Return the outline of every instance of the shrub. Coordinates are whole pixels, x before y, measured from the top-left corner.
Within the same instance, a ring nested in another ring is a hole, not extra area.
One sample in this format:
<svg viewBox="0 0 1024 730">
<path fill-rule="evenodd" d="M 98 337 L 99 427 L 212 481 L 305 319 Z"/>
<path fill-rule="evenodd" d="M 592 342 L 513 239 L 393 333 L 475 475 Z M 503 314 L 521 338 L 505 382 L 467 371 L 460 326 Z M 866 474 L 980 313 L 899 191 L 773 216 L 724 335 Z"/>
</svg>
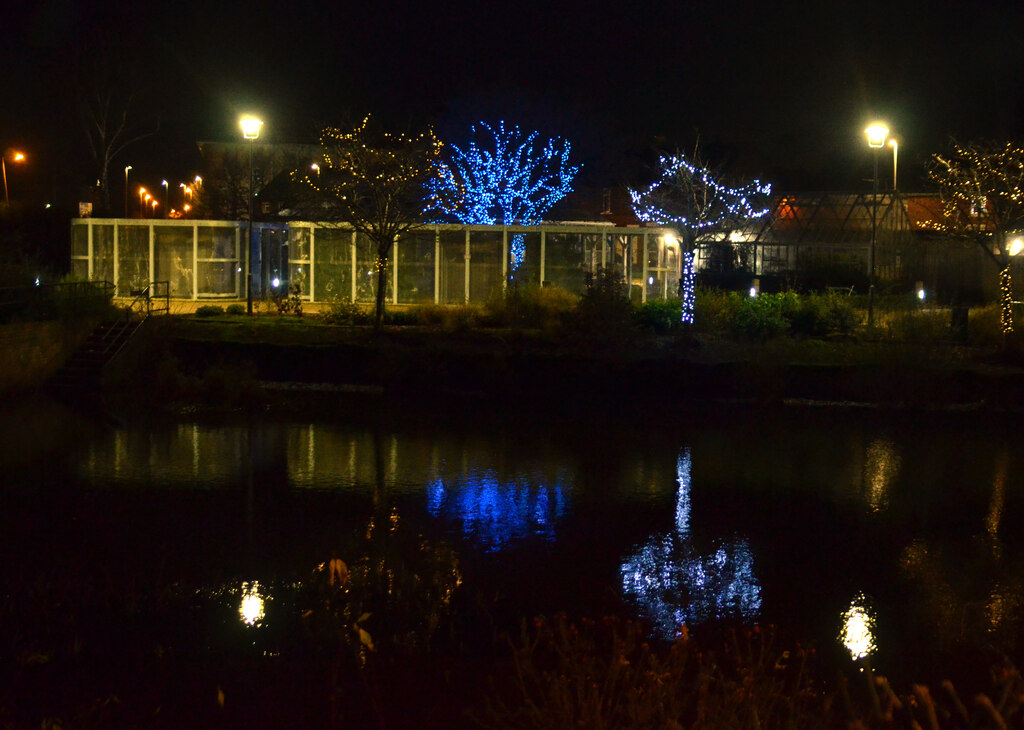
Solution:
<svg viewBox="0 0 1024 730">
<path fill-rule="evenodd" d="M 736 334 L 747 339 L 763 341 L 789 332 L 790 324 L 785 314 L 793 312 L 793 299 L 787 295 L 763 295 L 756 297 L 744 297 L 737 307 L 734 324 Z"/>
<path fill-rule="evenodd" d="M 741 301 L 740 296 L 734 292 L 728 292 L 712 289 L 700 289 L 696 292 L 694 319 L 694 326 L 697 331 L 709 333 L 732 333 L 734 329 L 736 312 Z"/>
<path fill-rule="evenodd" d="M 677 299 L 668 299 L 666 300 L 650 300 L 636 309 L 635 316 L 637 323 L 642 327 L 657 333 L 663 333 L 682 328 L 681 313 L 681 301 Z"/>
<path fill-rule="evenodd" d="M 246 306 L 238 303 L 229 305 L 226 309 L 226 314 L 231 315 L 243 315 L 247 314 L 247 310 Z"/>
<path fill-rule="evenodd" d="M 539 287 L 531 286 L 513 286 L 506 289 L 495 289 L 485 306 L 486 316 L 496 324 L 504 326 L 519 326 L 535 328 L 549 328 L 562 323 L 570 317 L 580 300 L 579 296 L 557 286 Z"/>
<path fill-rule="evenodd" d="M 224 314 L 224 308 L 218 305 L 203 305 L 198 307 L 194 312 L 195 316 L 205 318 L 219 316 Z"/>
<path fill-rule="evenodd" d="M 335 299 L 330 302 L 328 308 L 321 315 L 322 320 L 327 324 L 342 325 L 359 325 L 370 324 L 371 316 L 357 304 L 347 299 Z"/>
<path fill-rule="evenodd" d="M 612 269 L 602 268 L 595 274 L 587 274 L 585 278 L 585 291 L 576 308 L 573 318 L 578 329 L 584 332 L 616 336 L 627 334 L 634 328 L 632 308 L 628 298 L 622 274 Z"/>
</svg>

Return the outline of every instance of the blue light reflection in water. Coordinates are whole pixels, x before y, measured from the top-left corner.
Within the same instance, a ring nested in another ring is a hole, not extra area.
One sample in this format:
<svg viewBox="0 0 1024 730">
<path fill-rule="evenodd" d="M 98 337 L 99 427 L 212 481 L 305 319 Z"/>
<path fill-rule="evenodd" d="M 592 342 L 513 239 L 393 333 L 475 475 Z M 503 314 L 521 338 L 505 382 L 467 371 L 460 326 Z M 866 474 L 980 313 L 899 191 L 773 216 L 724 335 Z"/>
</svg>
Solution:
<svg viewBox="0 0 1024 730">
<path fill-rule="evenodd" d="M 736 537 L 731 540 L 715 540 L 715 551 L 701 555 L 692 544 L 690 533 L 691 456 L 689 448 L 684 448 L 677 462 L 677 495 L 674 531 L 663 535 L 655 535 L 623 563 L 620 570 L 624 594 L 649 620 L 658 636 L 669 640 L 678 635 L 680 627 L 725 618 L 757 619 L 761 607 L 761 589 L 754 572 L 753 554 L 746 540 Z"/>
<path fill-rule="evenodd" d="M 512 481 L 502 481 L 492 469 L 470 472 L 451 479 L 436 478 L 427 484 L 427 508 L 432 517 L 460 521 L 465 534 L 489 551 L 500 550 L 513 542 L 533 537 L 554 541 L 556 522 L 565 515 L 567 504 L 565 479 L 559 475 L 551 486 L 534 479 L 521 477 Z"/>
</svg>

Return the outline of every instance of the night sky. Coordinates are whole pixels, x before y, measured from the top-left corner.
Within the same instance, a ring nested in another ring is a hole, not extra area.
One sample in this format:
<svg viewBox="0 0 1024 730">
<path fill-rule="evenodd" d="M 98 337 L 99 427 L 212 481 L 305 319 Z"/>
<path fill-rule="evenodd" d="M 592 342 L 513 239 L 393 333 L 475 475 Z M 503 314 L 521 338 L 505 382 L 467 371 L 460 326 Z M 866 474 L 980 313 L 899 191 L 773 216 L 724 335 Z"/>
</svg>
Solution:
<svg viewBox="0 0 1024 730">
<path fill-rule="evenodd" d="M 777 190 L 858 189 L 872 173 L 863 130 L 873 118 L 885 119 L 899 139 L 901 187 L 923 189 L 923 162 L 950 139 L 1024 137 L 1024 4 L 1013 2 L 662 3 L 549 0 L 543 3 L 431 2 L 292 2 L 115 4 L 46 0 L 4 12 L 0 145 L 26 147 L 33 164 L 17 171 L 17 185 L 60 196 L 94 178 L 74 96 L 111 71 L 123 89 L 135 89 L 133 118 L 138 129 L 160 128 L 114 160 L 111 181 L 115 186 L 127 163 L 139 180 L 182 179 L 198 167 L 197 140 L 237 140 L 239 115 L 249 111 L 264 119 L 264 140 L 314 143 L 320 126 L 361 119 L 368 112 L 394 131 L 417 131 L 430 123 L 442 137 L 462 144 L 474 120 L 500 120 L 570 139 L 583 166 L 580 182 L 593 187 L 644 183 L 656 150 L 691 149 L 698 134 L 711 162 L 735 176 L 753 176 L 772 182 Z"/>
</svg>

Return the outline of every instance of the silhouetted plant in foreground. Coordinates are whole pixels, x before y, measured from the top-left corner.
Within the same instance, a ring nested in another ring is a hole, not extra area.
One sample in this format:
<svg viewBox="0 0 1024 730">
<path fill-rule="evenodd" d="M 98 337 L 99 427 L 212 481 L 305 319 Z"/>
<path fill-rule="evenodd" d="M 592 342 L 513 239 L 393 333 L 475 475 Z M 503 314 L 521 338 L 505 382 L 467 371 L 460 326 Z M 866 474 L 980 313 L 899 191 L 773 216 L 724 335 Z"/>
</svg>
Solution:
<svg viewBox="0 0 1024 730">
<path fill-rule="evenodd" d="M 667 647 L 649 644 L 640 624 L 616 619 L 571 621 L 558 617 L 526 624 L 512 644 L 509 671 L 494 682 L 492 696 L 473 717 L 481 726 L 503 730 L 646 728 L 728 730 L 747 728 L 790 730 L 820 728 L 945 730 L 955 728 L 995 728 L 1024 727 L 1024 682 L 1016 668 L 1003 664 L 992 671 L 993 694 L 978 694 L 965 702 L 948 680 L 935 696 L 924 685 L 914 685 L 909 693 L 898 694 L 884 678 L 865 666 L 855 679 L 831 688 L 822 680 L 814 649 L 778 649 L 772 629 L 734 632 L 718 643 L 694 639 L 683 626 L 679 637 Z"/>
</svg>

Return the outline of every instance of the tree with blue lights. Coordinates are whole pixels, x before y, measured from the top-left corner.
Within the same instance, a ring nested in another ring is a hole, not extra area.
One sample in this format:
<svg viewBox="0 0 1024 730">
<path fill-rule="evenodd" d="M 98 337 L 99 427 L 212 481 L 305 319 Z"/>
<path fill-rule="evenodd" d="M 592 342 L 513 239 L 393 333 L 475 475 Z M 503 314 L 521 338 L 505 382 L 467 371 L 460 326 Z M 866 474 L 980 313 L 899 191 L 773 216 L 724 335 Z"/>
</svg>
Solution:
<svg viewBox="0 0 1024 730">
<path fill-rule="evenodd" d="M 711 171 L 701 157 L 699 144 L 690 158 L 681 153 L 660 156 L 658 178 L 645 189 L 629 189 L 634 211 L 641 221 L 676 228 L 682 236 L 681 255 L 683 266 L 680 288 L 682 303 L 682 322 L 692 325 L 695 293 L 694 288 L 694 260 L 698 239 L 710 232 L 731 230 L 747 220 L 764 216 L 769 210 L 770 184 L 763 184 L 757 180 L 738 187 L 730 187 L 722 182 L 717 174 Z"/>
<path fill-rule="evenodd" d="M 513 224 L 530 225 L 539 223 L 552 206 L 570 192 L 580 166 L 569 163 L 571 144 L 562 138 L 550 138 L 541 146 L 536 131 L 525 135 L 517 125 L 507 129 L 503 121 L 495 127 L 480 121 L 481 134 L 478 140 L 476 125 L 471 128 L 471 141 L 465 149 L 451 144 L 448 159 L 428 185 L 427 211 L 452 218 L 466 224 L 509 225 Z M 525 255 L 523 235 L 514 236 L 512 247 L 512 271 L 522 264 Z"/>
</svg>

